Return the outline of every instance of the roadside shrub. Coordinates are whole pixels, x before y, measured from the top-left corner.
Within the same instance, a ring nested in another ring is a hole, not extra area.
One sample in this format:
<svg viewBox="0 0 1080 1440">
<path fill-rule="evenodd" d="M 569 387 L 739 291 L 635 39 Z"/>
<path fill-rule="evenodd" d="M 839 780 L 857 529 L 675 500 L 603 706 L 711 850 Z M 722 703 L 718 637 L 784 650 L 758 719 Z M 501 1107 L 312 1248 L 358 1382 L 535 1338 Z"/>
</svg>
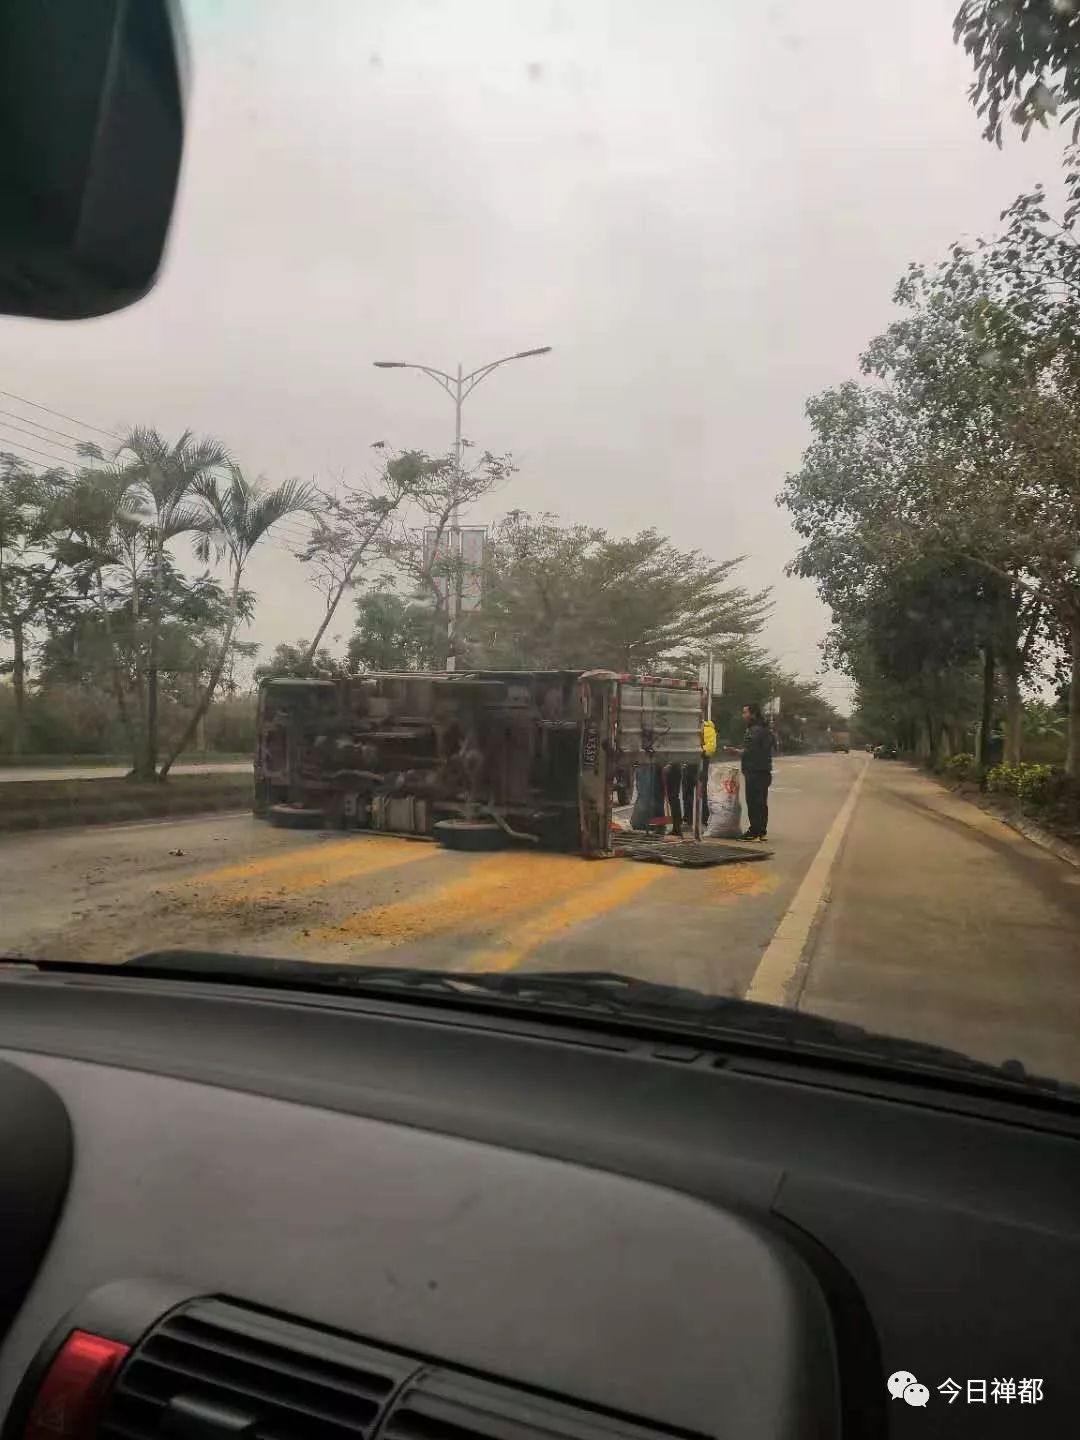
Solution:
<svg viewBox="0 0 1080 1440">
<path fill-rule="evenodd" d="M 1053 827 L 1074 838 L 1080 834 L 1080 777 L 1069 776 L 1060 770 L 1056 770 L 1047 785 L 1047 796 L 1042 812 L 1044 819 Z"/>
<path fill-rule="evenodd" d="M 945 778 L 958 782 L 977 778 L 979 769 L 978 763 L 975 756 L 967 752 L 960 752 L 945 759 L 941 764 L 940 771 Z"/>
<path fill-rule="evenodd" d="M 985 790 L 990 793 L 1010 795 L 1018 798 L 1020 791 L 1020 780 L 1023 767 L 998 764 L 988 770 L 985 781 Z"/>
<path fill-rule="evenodd" d="M 1055 787 L 1055 781 L 1059 772 L 1050 764 L 1035 764 L 1025 763 L 1019 767 L 1020 774 L 1018 791 L 1021 801 L 1036 807 L 1044 806 L 1050 799 Z"/>
<path fill-rule="evenodd" d="M 986 776 L 986 789 L 997 795 L 1012 795 L 1023 810 L 1044 826 L 1074 843 L 1080 841 L 1080 778 L 1067 776 L 1062 768 L 1045 764 L 1026 763 L 1016 767 L 996 766 Z"/>
<path fill-rule="evenodd" d="M 1018 766 L 997 765 L 987 773 L 986 788 L 989 792 L 1014 796 L 1029 807 L 1038 808 L 1070 801 L 1077 788 L 1077 781 L 1065 775 L 1060 768 L 1049 764 L 1025 762 Z"/>
</svg>

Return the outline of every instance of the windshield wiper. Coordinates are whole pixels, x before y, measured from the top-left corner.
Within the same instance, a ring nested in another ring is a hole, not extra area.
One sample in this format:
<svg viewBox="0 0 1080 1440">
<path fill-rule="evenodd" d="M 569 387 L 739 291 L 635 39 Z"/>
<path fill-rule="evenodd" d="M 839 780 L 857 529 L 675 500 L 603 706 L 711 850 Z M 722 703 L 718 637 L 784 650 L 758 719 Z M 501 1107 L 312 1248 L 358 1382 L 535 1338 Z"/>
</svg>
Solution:
<svg viewBox="0 0 1080 1440">
<path fill-rule="evenodd" d="M 986 1081 L 994 1085 L 1076 1099 L 1077 1086 L 1030 1074 L 1018 1059 L 994 1065 L 944 1047 L 880 1033 L 811 1013 L 640 979 L 610 971 L 555 971 L 453 972 L 406 966 L 337 964 L 180 949 L 150 952 L 118 965 L 97 965 L 74 962 L 27 961 L 43 972 L 92 973 L 242 983 L 312 991 L 335 991 L 370 996 L 405 994 L 465 1005 L 494 1002 L 524 1016 L 539 1011 L 658 1024 L 687 1040 L 706 1037 L 824 1058 L 868 1059 L 894 1070 Z"/>
</svg>

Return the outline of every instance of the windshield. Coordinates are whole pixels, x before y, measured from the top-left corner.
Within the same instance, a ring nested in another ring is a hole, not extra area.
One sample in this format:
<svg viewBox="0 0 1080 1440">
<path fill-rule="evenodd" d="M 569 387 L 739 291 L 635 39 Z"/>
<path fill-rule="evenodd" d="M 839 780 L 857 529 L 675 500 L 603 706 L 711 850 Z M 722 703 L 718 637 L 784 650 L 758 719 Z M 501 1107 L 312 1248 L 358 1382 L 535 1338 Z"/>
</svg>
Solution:
<svg viewBox="0 0 1080 1440">
<path fill-rule="evenodd" d="M 702 1023 L 701 997 L 755 1002 L 830 1021 L 839 1044 L 875 1034 L 1062 1081 L 1080 1082 L 1080 155 L 1073 146 L 1080 71 L 1062 37 L 1076 7 L 966 0 L 956 19 L 936 0 L 897 5 L 619 1 L 323 0 L 314 18 L 288 0 L 186 0 L 191 72 L 182 181 L 164 269 L 146 300 L 78 326 L 1 320 L 9 358 L 0 403 L 0 950 L 6 958 L 108 964 L 176 948 L 266 961 L 317 962 L 347 975 L 602 976 L 559 992 L 568 1005 L 617 1008 L 619 977 L 664 988 L 626 991 L 674 1022 Z M 498 991 L 539 1014 L 554 992 L 529 980 Z M 723 1010 L 724 1025 L 751 1024 L 752 1006 Z"/>
</svg>

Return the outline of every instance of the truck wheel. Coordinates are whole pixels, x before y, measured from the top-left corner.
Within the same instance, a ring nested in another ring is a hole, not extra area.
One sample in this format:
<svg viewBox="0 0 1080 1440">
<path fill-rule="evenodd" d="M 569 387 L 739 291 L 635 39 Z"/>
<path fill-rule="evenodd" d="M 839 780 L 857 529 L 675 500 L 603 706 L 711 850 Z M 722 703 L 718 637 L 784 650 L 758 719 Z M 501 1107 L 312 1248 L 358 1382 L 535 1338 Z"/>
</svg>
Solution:
<svg viewBox="0 0 1080 1440">
<path fill-rule="evenodd" d="M 324 828 L 326 824 L 324 813 L 321 809 L 293 806 L 285 804 L 276 804 L 269 807 L 268 818 L 271 825 L 281 828 L 304 829 Z"/>
<path fill-rule="evenodd" d="M 447 848 L 470 851 L 492 851 L 506 848 L 507 836 L 500 826 L 495 822 L 455 819 L 437 822 L 434 827 L 434 835 L 437 841 Z"/>
</svg>

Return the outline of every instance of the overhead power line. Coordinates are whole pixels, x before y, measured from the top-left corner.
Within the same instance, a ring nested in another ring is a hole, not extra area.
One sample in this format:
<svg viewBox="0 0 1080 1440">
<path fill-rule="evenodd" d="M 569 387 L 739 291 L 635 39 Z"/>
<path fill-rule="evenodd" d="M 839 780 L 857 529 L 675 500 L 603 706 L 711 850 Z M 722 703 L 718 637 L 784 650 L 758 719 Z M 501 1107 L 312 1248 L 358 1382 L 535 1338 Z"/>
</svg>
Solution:
<svg viewBox="0 0 1080 1440">
<path fill-rule="evenodd" d="M 59 411 L 0 388 L 0 394 L 21 404 L 26 405 L 65 420 L 83 429 L 89 429 L 108 436 L 115 440 L 123 438 L 115 432 L 80 420 L 64 412 Z"/>
<path fill-rule="evenodd" d="M 0 453 L 12 453 L 31 464 L 37 463 L 30 461 L 24 451 L 29 451 L 48 460 L 53 468 L 60 468 L 70 465 L 70 460 L 65 457 L 52 454 L 20 441 L 11 442 L 8 436 L 0 435 Z"/>
<path fill-rule="evenodd" d="M 78 456 L 77 446 L 64 440 L 54 440 L 48 435 L 44 435 L 18 424 L 13 420 L 2 420 L 1 422 L 6 430 L 14 429 L 28 436 L 33 440 L 38 440 L 55 448 L 70 450 Z M 0 415 L 8 413 L 0 410 Z"/>
<path fill-rule="evenodd" d="M 0 408 L 0 416 L 7 417 L 13 421 L 18 421 L 34 427 L 35 432 L 39 431 L 45 432 L 47 436 L 57 436 L 66 441 L 71 441 L 77 444 L 94 442 L 88 442 L 85 436 L 74 435 L 37 421 L 32 418 L 21 413 Z"/>
</svg>

